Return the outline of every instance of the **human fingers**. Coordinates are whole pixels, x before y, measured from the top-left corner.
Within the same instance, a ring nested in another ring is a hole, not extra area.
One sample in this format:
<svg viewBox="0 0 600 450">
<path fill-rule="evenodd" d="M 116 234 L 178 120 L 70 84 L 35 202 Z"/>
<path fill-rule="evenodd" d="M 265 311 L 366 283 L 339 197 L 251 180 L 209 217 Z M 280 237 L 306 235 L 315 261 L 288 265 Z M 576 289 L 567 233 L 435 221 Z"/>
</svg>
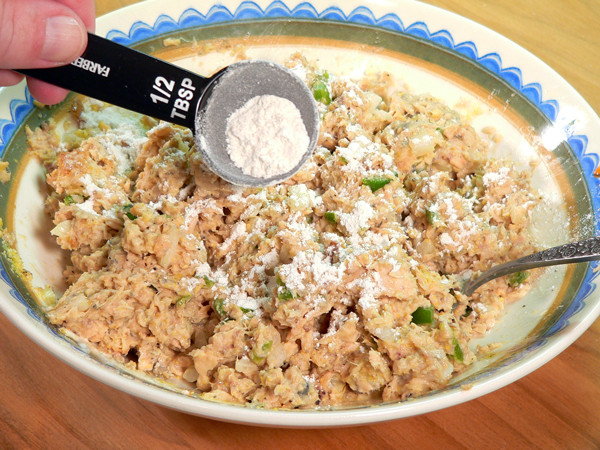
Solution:
<svg viewBox="0 0 600 450">
<path fill-rule="evenodd" d="M 82 20 L 86 26 L 88 31 L 94 32 L 95 28 L 95 0 L 58 0 L 59 2 L 72 9 Z"/>
<path fill-rule="evenodd" d="M 63 3 L 52 0 L 30 0 L 26 2 L 19 0 L 2 0 L 0 4 L 0 69 L 10 69 L 52 67 L 68 63 L 77 58 L 83 51 L 87 43 L 86 27 L 82 19 L 69 7 Z"/>
<path fill-rule="evenodd" d="M 18 84 L 24 77 L 18 73 L 8 70 L 0 69 L 0 86 L 12 86 Z"/>
<path fill-rule="evenodd" d="M 32 96 L 41 103 L 47 105 L 53 105 L 59 103 L 65 99 L 69 91 L 59 87 L 34 79 L 27 77 L 27 85 Z"/>
<path fill-rule="evenodd" d="M 37 100 L 45 104 L 53 104 L 58 103 L 66 97 L 68 91 L 48 84 L 44 82 L 30 78 L 28 78 L 28 85 L 31 93 Z M 88 31 L 94 32 L 95 28 L 95 4 L 94 0 L 55 0 L 72 9 L 82 20 Z"/>
<path fill-rule="evenodd" d="M 36 0 L 25 2 L 18 0 L 5 0 L 0 3 L 0 67 L 20 68 L 25 67 L 49 67 L 67 63 L 78 57 L 85 47 L 87 40 L 84 26 L 92 31 L 94 27 L 94 0 Z M 29 77 L 28 83 L 31 94 L 39 101 L 46 104 L 58 103 L 64 99 L 68 91 Z M 18 83 L 23 77 L 17 73 L 6 70 L 0 70 L 0 85 L 8 86 Z"/>
</svg>

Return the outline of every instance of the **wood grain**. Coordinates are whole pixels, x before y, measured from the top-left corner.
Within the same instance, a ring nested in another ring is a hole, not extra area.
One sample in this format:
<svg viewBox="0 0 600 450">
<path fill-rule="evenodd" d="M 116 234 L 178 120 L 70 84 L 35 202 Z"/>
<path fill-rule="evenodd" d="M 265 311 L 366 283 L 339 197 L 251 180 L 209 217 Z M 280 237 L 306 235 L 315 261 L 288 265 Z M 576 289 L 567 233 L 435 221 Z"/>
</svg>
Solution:
<svg viewBox="0 0 600 450">
<path fill-rule="evenodd" d="M 562 354 L 535 372 L 505 388 L 476 400 L 444 410 L 412 418 L 368 426 L 323 430 L 285 430 L 233 425 L 185 415 L 124 394 L 80 374 L 33 344 L 4 318 L 0 318 L 0 448 L 175 448 L 362 448 L 562 448 L 585 449 L 600 448 L 600 321 L 596 321 L 588 331 Z M 429 0 L 430 3 L 466 16 L 499 32 L 531 51 L 555 69 L 583 95 L 596 111 L 600 112 L 600 3 L 596 0 L 532 0 L 517 2 L 513 0 Z M 97 11 L 99 15 L 134 2 L 130 0 L 97 0 Z"/>
</svg>

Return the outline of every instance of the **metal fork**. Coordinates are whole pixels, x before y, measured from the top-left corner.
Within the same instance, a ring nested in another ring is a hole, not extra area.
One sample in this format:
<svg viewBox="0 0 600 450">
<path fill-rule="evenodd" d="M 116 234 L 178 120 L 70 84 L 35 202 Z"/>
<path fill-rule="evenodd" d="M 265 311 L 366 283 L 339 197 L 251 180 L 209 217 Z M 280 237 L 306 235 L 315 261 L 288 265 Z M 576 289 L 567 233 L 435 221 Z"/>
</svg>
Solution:
<svg viewBox="0 0 600 450">
<path fill-rule="evenodd" d="M 595 260 L 600 260 L 600 237 L 594 237 L 588 239 L 551 248 L 511 261 L 495 266 L 465 281 L 460 292 L 469 297 L 478 287 L 498 277 L 529 269 L 548 266 L 583 262 Z"/>
</svg>

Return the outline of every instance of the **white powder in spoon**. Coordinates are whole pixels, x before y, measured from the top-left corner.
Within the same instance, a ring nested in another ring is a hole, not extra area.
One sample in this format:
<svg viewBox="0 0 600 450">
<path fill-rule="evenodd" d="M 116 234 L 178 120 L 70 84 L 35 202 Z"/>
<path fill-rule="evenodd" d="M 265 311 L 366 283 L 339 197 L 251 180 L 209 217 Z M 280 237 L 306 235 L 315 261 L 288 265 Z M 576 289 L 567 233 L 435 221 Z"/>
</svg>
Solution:
<svg viewBox="0 0 600 450">
<path fill-rule="evenodd" d="M 227 122 L 226 137 L 228 154 L 235 165 L 240 168 L 244 174 L 260 178 L 267 178 L 283 174 L 293 169 L 300 161 L 308 149 L 309 138 L 299 110 L 290 100 L 272 95 L 260 95 L 252 98 L 243 106 L 231 114 Z"/>
</svg>

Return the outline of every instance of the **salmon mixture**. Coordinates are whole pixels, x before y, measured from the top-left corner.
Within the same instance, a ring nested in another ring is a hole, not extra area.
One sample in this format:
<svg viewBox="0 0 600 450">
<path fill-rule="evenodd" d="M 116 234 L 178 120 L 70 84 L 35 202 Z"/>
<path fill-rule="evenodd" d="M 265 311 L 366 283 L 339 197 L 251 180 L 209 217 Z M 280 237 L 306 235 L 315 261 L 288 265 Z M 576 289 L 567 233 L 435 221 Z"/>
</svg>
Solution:
<svg viewBox="0 0 600 450">
<path fill-rule="evenodd" d="M 82 97 L 74 100 L 60 130 L 51 122 L 29 134 L 30 147 L 45 161 L 49 193 L 45 207 L 55 223 L 51 233 L 71 258 L 65 272 L 66 292 L 47 308 L 47 319 L 133 370 L 144 372 L 180 385 L 202 398 L 266 408 L 325 408 L 405 400 L 448 385 L 453 376 L 469 367 L 482 352 L 468 343 L 486 333 L 501 316 L 506 302 L 523 293 L 531 279 L 525 272 L 489 282 L 468 298 L 460 292 L 461 280 L 476 272 L 536 250 L 527 226 L 540 195 L 530 187 L 528 171 L 518 171 L 510 161 L 489 158 L 491 138 L 479 134 L 453 110 L 430 96 L 392 90 L 388 73 L 352 80 L 317 69 L 296 54 L 288 63 L 312 87 L 322 118 L 318 148 L 300 172 L 286 182 L 266 188 L 240 188 L 224 182 L 206 168 L 195 149 L 191 131 Z"/>
</svg>

